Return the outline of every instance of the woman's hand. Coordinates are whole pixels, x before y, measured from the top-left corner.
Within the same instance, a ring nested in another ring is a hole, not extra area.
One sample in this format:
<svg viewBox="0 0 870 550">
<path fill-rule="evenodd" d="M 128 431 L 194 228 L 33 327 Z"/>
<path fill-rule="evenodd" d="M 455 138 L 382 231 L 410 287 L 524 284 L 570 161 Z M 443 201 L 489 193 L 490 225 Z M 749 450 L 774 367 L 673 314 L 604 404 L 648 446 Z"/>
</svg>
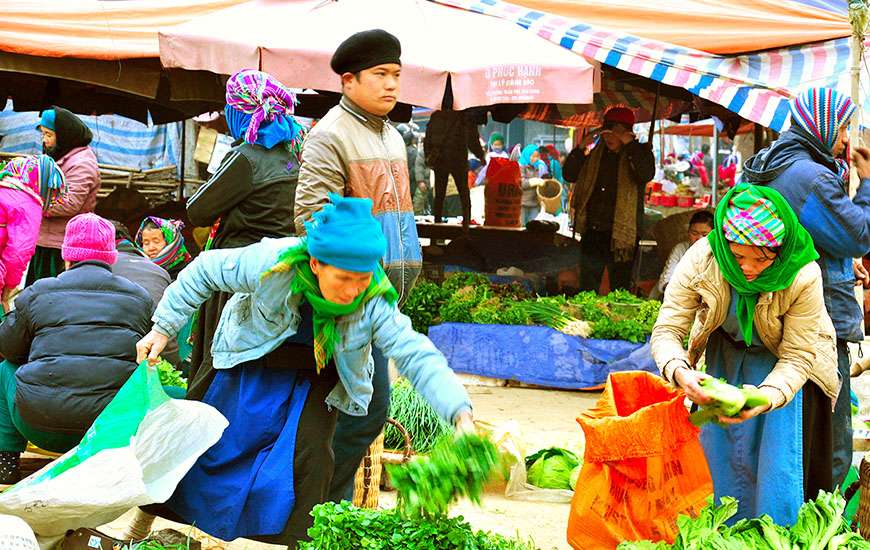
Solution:
<svg viewBox="0 0 870 550">
<path fill-rule="evenodd" d="M 137 356 L 137 363 L 141 363 L 143 360 L 147 359 L 150 366 L 156 365 L 159 361 L 160 354 L 164 349 L 168 343 L 169 337 L 152 329 L 149 333 L 136 344 Z"/>
<path fill-rule="evenodd" d="M 673 376 L 675 381 L 681 389 L 683 389 L 691 401 L 701 406 L 709 404 L 713 401 L 710 397 L 706 395 L 700 385 L 700 381 L 711 377 L 705 373 L 683 366 L 677 368 Z"/>
<path fill-rule="evenodd" d="M 476 433 L 472 412 L 467 410 L 460 413 L 455 420 L 455 426 L 457 435 Z"/>
</svg>

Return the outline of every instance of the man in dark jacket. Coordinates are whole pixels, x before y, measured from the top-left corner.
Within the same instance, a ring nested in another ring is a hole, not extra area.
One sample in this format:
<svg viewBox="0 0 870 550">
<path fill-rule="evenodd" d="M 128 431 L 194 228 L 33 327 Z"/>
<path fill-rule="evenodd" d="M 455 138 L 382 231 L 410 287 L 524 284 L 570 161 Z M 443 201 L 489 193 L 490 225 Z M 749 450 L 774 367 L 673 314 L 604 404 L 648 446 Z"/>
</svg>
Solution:
<svg viewBox="0 0 870 550">
<path fill-rule="evenodd" d="M 476 125 L 469 113 L 462 111 L 435 111 L 429 121 L 424 142 L 424 149 L 426 156 L 426 164 L 434 169 L 435 177 L 434 185 L 435 189 L 433 212 L 436 223 L 441 223 L 449 176 L 453 176 L 462 206 L 463 227 L 466 231 L 469 227 L 471 215 L 470 191 L 467 184 L 468 178 L 468 155 L 469 151 L 485 165 L 486 159 Z"/>
<path fill-rule="evenodd" d="M 833 437 L 834 448 L 833 479 L 835 488 L 842 483 L 852 461 L 852 440 L 850 398 L 850 360 L 847 342 L 861 342 L 863 338 L 863 311 L 854 294 L 855 276 L 852 258 L 862 257 L 870 251 L 870 168 L 863 156 L 855 160 L 862 182 L 854 198 L 850 199 L 846 188 L 847 166 L 838 157 L 844 152 L 848 143 L 847 127 L 855 108 L 849 98 L 830 89 L 809 89 L 791 102 L 792 125 L 778 140 L 744 163 L 743 181 L 768 185 L 780 192 L 797 214 L 801 223 L 810 233 L 819 254 L 827 309 L 837 331 L 838 367 L 843 382 L 834 412 Z"/>
<path fill-rule="evenodd" d="M 581 286 L 583 290 L 599 290 L 605 267 L 608 271 L 611 289 L 628 288 L 637 243 L 642 227 L 645 184 L 655 175 L 655 160 L 649 144 L 640 144 L 632 130 L 635 120 L 634 113 L 628 108 L 611 108 L 604 114 L 604 127 L 599 142 L 590 154 L 585 157 L 575 149 L 566 161 L 563 171 L 566 180 L 575 182 L 571 204 L 575 231 L 581 235 Z"/>
<path fill-rule="evenodd" d="M 15 301 L 16 308 L 0 326 L 0 352 L 6 359 L 0 366 L 0 483 L 15 483 L 19 478 L 18 458 L 29 440 L 46 451 L 65 452 L 78 444 L 82 436 L 136 368 L 136 342 L 149 331 L 152 300 L 144 288 L 111 273 L 111 265 L 116 261 L 115 232 L 110 222 L 89 213 L 76 216 L 68 224 L 61 251 L 67 269 L 57 277 L 41 279 L 24 290 Z"/>
</svg>

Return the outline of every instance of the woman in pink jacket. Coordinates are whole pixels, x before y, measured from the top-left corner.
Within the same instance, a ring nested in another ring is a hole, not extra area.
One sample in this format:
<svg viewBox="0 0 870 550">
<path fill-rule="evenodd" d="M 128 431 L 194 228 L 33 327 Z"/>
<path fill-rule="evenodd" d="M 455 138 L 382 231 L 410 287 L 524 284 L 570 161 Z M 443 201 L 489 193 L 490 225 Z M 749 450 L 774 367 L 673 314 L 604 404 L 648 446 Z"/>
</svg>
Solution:
<svg viewBox="0 0 870 550">
<path fill-rule="evenodd" d="M 14 158 L 0 169 L 0 283 L 4 310 L 8 311 L 8 307 L 13 291 L 19 286 L 24 272 L 35 251 L 44 212 L 59 202 L 66 189 L 64 175 L 53 159 L 47 155 Z"/>
</svg>

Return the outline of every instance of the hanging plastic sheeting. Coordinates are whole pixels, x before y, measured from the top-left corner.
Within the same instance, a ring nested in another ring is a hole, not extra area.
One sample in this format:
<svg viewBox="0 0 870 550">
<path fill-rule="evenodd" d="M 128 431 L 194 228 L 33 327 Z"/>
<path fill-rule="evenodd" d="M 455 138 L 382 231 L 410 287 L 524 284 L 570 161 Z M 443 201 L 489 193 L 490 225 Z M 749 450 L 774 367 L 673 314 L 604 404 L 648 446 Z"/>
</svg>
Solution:
<svg viewBox="0 0 870 550">
<path fill-rule="evenodd" d="M 91 129 L 94 138 L 90 146 L 94 151 L 99 163 L 118 166 L 132 167 L 144 170 L 169 166 L 177 164 L 180 136 L 180 123 L 172 123 L 159 125 L 146 125 L 127 118 L 115 115 L 87 116 L 79 115 L 80 119 Z M 23 154 L 33 154 L 41 152 L 41 134 L 36 128 L 40 118 L 38 112 L 16 112 L 12 110 L 12 105 L 7 102 L 6 109 L 0 112 L 0 151 Z"/>
<path fill-rule="evenodd" d="M 513 380 L 547 387 L 567 389 L 594 389 L 602 386 L 611 372 L 638 370 L 659 373 L 651 356 L 649 344 L 637 344 L 621 340 L 588 339 L 564 334 L 548 327 L 445 323 L 430 327 L 428 337 L 446 357 L 451 368 L 456 372 L 492 378 Z"/>
</svg>

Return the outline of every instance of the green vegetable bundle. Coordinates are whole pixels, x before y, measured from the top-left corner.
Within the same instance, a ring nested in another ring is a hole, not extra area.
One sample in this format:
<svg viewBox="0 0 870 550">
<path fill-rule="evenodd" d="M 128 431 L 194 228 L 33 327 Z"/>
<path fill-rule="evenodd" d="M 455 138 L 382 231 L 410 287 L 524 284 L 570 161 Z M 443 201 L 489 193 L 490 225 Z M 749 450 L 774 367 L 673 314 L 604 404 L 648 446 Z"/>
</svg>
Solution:
<svg viewBox="0 0 870 550">
<path fill-rule="evenodd" d="M 168 362 L 163 359 L 157 366 L 160 382 L 162 386 L 178 387 L 186 390 L 188 386 L 186 378 Z"/>
<path fill-rule="evenodd" d="M 477 273 L 456 273 L 448 277 L 441 286 L 428 282 L 419 283 L 412 291 L 401 310 L 411 318 L 413 326 L 418 332 L 427 333 L 430 326 L 443 322 L 518 325 L 534 324 L 547 326 L 568 334 L 601 339 L 619 339 L 641 344 L 650 335 L 661 305 L 658 301 L 639 298 L 624 290 L 617 290 L 604 297 L 592 292 L 583 292 L 573 297 L 555 296 L 533 298 L 519 283 L 503 284 L 492 284 L 485 275 Z"/>
<path fill-rule="evenodd" d="M 737 499 L 723 496 L 719 506 L 713 505 L 712 498 L 696 519 L 681 515 L 677 521 L 678 535 L 673 545 L 662 542 L 655 543 L 647 541 L 621 543 L 616 550 L 743 550 L 747 549 L 772 550 L 870 550 L 870 544 L 859 535 L 851 531 L 843 516 L 846 504 L 845 500 L 838 492 L 832 493 L 820 492 L 817 499 L 803 504 L 798 513 L 797 521 L 790 529 L 775 524 L 769 516 L 763 514 L 760 518 L 742 519 L 729 528 L 724 523 L 736 514 L 738 507 Z"/>
<path fill-rule="evenodd" d="M 386 550 L 534 550 L 535 546 L 531 543 L 479 531 L 475 532 L 461 516 L 453 518 L 440 517 L 435 519 L 412 519 L 401 516 L 394 511 L 360 509 L 345 501 L 340 503 L 326 503 L 315 506 L 311 514 L 314 518 L 314 524 L 308 531 L 311 542 L 301 542 L 298 550 L 346 550 L 351 549 Z"/>
<path fill-rule="evenodd" d="M 391 386 L 389 417 L 397 421 L 408 430 L 411 436 L 413 450 L 418 453 L 426 453 L 430 452 L 438 440 L 453 433 L 452 426 L 438 415 L 435 411 L 413 387 L 407 379 L 401 377 Z M 391 423 L 386 426 L 384 446 L 389 449 L 403 449 L 405 444 L 403 436 Z"/>
<path fill-rule="evenodd" d="M 690 415 L 690 421 L 699 427 L 709 422 L 715 421 L 718 416 L 734 417 L 738 415 L 742 410 L 770 404 L 769 400 L 765 394 L 756 388 L 738 388 L 729 384 L 722 379 L 706 378 L 701 381 L 700 385 L 706 395 L 712 399 L 713 403 L 703 406 Z"/>
<path fill-rule="evenodd" d="M 530 484 L 542 488 L 572 490 L 571 476 L 580 464 L 578 457 L 571 451 L 560 448 L 547 448 L 539 451 L 525 458 L 527 473 L 527 479 Z"/>
<path fill-rule="evenodd" d="M 401 465 L 387 465 L 387 470 L 392 484 L 398 492 L 398 509 L 403 516 L 413 518 L 430 518 L 446 516 L 449 505 L 463 496 L 479 505 L 484 486 L 496 472 L 501 464 L 499 453 L 494 444 L 487 438 L 476 434 L 463 434 L 455 439 L 443 438 L 436 445 L 428 457 L 421 457 Z"/>
</svg>

